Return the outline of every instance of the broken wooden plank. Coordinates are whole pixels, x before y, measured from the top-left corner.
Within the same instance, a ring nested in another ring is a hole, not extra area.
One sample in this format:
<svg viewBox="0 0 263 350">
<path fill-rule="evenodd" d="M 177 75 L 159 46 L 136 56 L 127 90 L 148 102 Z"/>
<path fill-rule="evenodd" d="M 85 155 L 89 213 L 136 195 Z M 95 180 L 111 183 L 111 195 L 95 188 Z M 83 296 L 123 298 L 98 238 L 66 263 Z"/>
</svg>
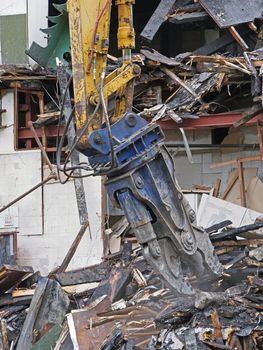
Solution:
<svg viewBox="0 0 263 350">
<path fill-rule="evenodd" d="M 152 41 L 155 35 L 159 29 L 160 27 L 167 18 L 168 14 L 171 12 L 176 1 L 177 0 L 161 0 L 161 1 L 153 14 L 141 33 L 140 36 L 145 39 L 149 41 Z"/>
<path fill-rule="evenodd" d="M 215 337 L 217 342 L 221 344 L 223 343 L 222 326 L 220 322 L 217 310 L 213 310 L 210 316 L 211 316 L 211 319 L 214 330 L 214 335 Z"/>
<path fill-rule="evenodd" d="M 218 231 L 223 228 L 224 228 L 232 224 L 232 221 L 228 220 L 225 220 L 217 224 L 211 226 L 207 228 L 205 228 L 205 231 L 210 234 L 214 233 Z"/>
<path fill-rule="evenodd" d="M 0 268 L 0 294 L 2 294 L 17 284 L 27 275 L 34 272 L 32 267 L 26 267 L 14 265 L 2 265 Z"/>
<path fill-rule="evenodd" d="M 55 273 L 54 276 L 57 281 L 63 286 L 68 286 L 87 283 L 100 282 L 103 280 L 108 278 L 110 273 L 110 267 L 108 263 L 107 262 L 103 262 L 103 263 L 96 265 L 91 266 L 84 268 L 79 269 L 62 273 Z"/>
<path fill-rule="evenodd" d="M 66 255 L 61 265 L 58 269 L 57 272 L 60 273 L 65 272 L 69 265 L 84 235 L 86 231 L 89 226 L 89 222 L 87 220 L 81 227 L 78 233 Z"/>
<path fill-rule="evenodd" d="M 201 105 L 203 103 L 200 97 L 196 94 L 194 90 L 186 84 L 174 73 L 166 67 L 161 67 L 161 70 L 168 76 L 173 80 L 181 87 L 187 91 L 198 101 L 199 101 Z"/>
<path fill-rule="evenodd" d="M 28 296 L 33 296 L 35 291 L 35 289 L 17 289 L 13 291 L 12 292 L 12 297 L 14 298 Z"/>
<path fill-rule="evenodd" d="M 181 86 L 176 92 L 171 101 L 167 105 L 167 109 L 174 109 L 182 111 L 191 111 L 198 102 L 201 103 L 202 97 L 206 95 L 217 83 L 220 77 L 220 73 L 210 73 L 204 72 L 206 73 L 197 74 L 192 78 L 188 80 L 186 85 L 191 89 L 192 93 L 191 93 Z M 194 96 L 192 95 L 194 91 Z"/>
<path fill-rule="evenodd" d="M 248 68 L 251 72 L 251 94 L 253 97 L 256 96 L 260 95 L 261 91 L 261 80 L 252 60 L 247 52 L 244 52 L 243 54 L 247 64 Z"/>
<path fill-rule="evenodd" d="M 61 114 L 61 112 L 59 111 L 55 111 L 57 112 L 49 112 L 41 114 L 38 114 L 37 117 L 40 118 L 46 119 L 53 118 L 59 118 Z"/>
<path fill-rule="evenodd" d="M 0 322 L 0 346 L 1 350 L 9 350 L 10 348 L 9 339 L 8 341 L 7 326 L 7 321 L 5 319 L 1 319 Z"/>
<path fill-rule="evenodd" d="M 228 230 L 225 232 L 224 232 L 210 236 L 211 241 L 213 242 L 217 242 L 224 239 L 228 238 L 233 238 L 237 236 L 242 233 L 250 231 L 259 229 L 263 227 L 263 223 L 255 223 L 257 224 L 253 224 L 242 226 L 238 228 Z M 249 242 L 249 240 L 245 240 L 248 242 Z M 254 241 L 256 240 L 252 240 L 250 241 Z"/>
<path fill-rule="evenodd" d="M 113 268 L 107 280 L 101 282 L 99 286 L 97 287 L 92 296 L 90 302 L 91 302 L 99 298 L 104 295 L 110 296 L 109 297 L 112 302 L 118 301 L 117 300 L 121 299 L 125 292 L 125 289 L 129 282 L 131 281 L 132 277 L 132 269 L 128 267 L 124 267 L 120 266 L 120 267 Z"/>
<path fill-rule="evenodd" d="M 62 289 L 68 294 L 76 296 L 80 294 L 86 293 L 91 294 L 94 292 L 95 288 L 97 288 L 99 284 L 98 282 L 96 283 L 90 283 L 80 284 L 68 286 L 63 286 Z"/>
<path fill-rule="evenodd" d="M 231 190 L 238 179 L 238 173 L 236 169 L 235 172 L 228 183 L 227 184 L 227 185 L 223 193 L 222 194 L 221 199 L 225 200 L 227 196 Z"/>
<path fill-rule="evenodd" d="M 214 186 L 213 196 L 216 197 L 220 196 L 219 195 L 221 183 L 221 180 L 222 182 L 221 178 L 218 178 L 215 183 Z"/>
<path fill-rule="evenodd" d="M 10 307 L 13 305 L 19 306 L 20 305 L 28 305 L 31 303 L 32 297 L 33 296 L 18 297 L 14 298 L 13 299 L 12 294 L 6 294 L 2 296 L 1 295 L 0 302 L 0 307 L 8 306 Z"/>
<path fill-rule="evenodd" d="M 237 166 L 238 176 L 240 188 L 240 194 L 241 206 L 246 207 L 246 200 L 245 185 L 244 178 L 243 163 L 241 161 L 237 161 Z"/>
<path fill-rule="evenodd" d="M 112 321 L 101 327 L 97 327 L 93 331 L 92 319 L 99 313 L 104 312 L 110 309 L 111 303 L 110 299 L 105 296 L 95 301 L 93 305 L 87 310 L 73 310 L 67 317 L 67 321 L 70 334 L 71 340 L 75 348 L 81 350 L 96 349 L 100 348 L 99 344 L 101 345 L 104 340 L 110 332 L 110 325 L 112 325 Z"/>
<path fill-rule="evenodd" d="M 231 160 L 227 161 L 214 163 L 212 163 L 208 166 L 212 169 L 219 168 L 226 166 L 236 165 L 236 160 Z M 246 157 L 238 159 L 240 161 L 244 163 L 246 162 L 255 161 L 260 161 L 262 160 L 261 156 L 253 156 L 249 157 Z"/>
<path fill-rule="evenodd" d="M 62 324 L 63 321 L 69 306 L 69 300 L 65 292 L 61 288 L 59 284 L 55 281 L 47 278 L 41 278 L 38 283 L 25 321 L 23 327 L 18 343 L 17 348 L 21 350 L 26 350 L 31 349 L 32 345 L 48 332 L 55 324 Z"/>
<path fill-rule="evenodd" d="M 43 278 L 41 279 L 40 279 L 37 285 L 36 290 L 34 295 L 25 321 L 18 341 L 17 348 L 21 350 L 27 350 L 31 348 L 33 343 L 33 332 L 35 319 L 39 310 L 45 290 L 48 283 L 48 279 L 47 278 Z"/>
</svg>

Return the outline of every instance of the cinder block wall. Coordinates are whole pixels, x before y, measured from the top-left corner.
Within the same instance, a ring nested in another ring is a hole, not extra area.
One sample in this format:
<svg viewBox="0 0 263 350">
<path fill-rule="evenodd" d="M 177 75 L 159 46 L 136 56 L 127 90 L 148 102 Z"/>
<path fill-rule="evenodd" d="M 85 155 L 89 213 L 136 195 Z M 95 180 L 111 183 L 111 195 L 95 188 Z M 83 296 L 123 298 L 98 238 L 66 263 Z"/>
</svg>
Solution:
<svg viewBox="0 0 263 350">
<path fill-rule="evenodd" d="M 226 186 L 229 172 L 236 167 L 232 165 L 214 169 L 209 168 L 211 163 L 220 162 L 231 160 L 235 160 L 238 158 L 248 157 L 252 156 L 259 155 L 259 150 L 257 149 L 242 150 L 234 148 L 235 149 L 203 149 L 192 149 L 194 164 L 189 163 L 183 144 L 180 150 L 177 148 L 169 148 L 174 160 L 175 166 L 175 170 L 180 186 L 184 189 L 191 189 L 194 184 L 200 185 L 213 186 L 217 178 L 221 178 L 222 182 L 221 187 L 221 191 Z M 211 144 L 211 130 L 204 130 L 186 131 L 187 139 L 190 144 Z M 258 144 L 256 127 L 248 127 L 246 126 L 239 129 L 243 136 L 243 144 Z M 167 143 L 182 143 L 182 136 L 178 131 L 168 131 L 166 134 Z M 254 161 L 244 163 L 244 168 L 261 168 L 260 162 Z M 230 142 L 228 139 L 228 143 L 232 142 L 230 136 Z"/>
</svg>

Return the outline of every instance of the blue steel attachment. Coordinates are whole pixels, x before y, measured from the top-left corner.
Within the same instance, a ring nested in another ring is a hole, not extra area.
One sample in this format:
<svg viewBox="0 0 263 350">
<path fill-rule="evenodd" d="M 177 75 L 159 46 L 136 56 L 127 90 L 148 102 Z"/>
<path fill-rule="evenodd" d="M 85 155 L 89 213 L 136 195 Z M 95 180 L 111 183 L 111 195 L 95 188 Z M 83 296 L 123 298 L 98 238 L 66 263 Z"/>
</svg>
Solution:
<svg viewBox="0 0 263 350">
<path fill-rule="evenodd" d="M 112 127 L 112 135 L 114 143 L 115 167 L 109 171 L 106 185 L 109 197 L 116 207 L 122 208 L 142 248 L 143 253 L 146 259 L 176 293 L 181 294 L 195 294 L 194 290 L 184 277 L 184 270 L 193 273 L 198 277 L 199 282 L 219 276 L 222 272 L 222 267 L 214 253 L 213 247 L 206 232 L 200 228 L 196 226 L 194 213 L 182 193 L 174 174 L 174 167 L 172 159 L 164 145 L 164 135 L 157 124 L 147 124 L 145 120 L 133 113 L 128 113 Z M 90 162 L 95 165 L 98 161 L 106 163 L 110 160 L 110 142 L 106 128 L 92 133 L 89 139 L 90 145 L 100 153 L 90 158 Z"/>
</svg>

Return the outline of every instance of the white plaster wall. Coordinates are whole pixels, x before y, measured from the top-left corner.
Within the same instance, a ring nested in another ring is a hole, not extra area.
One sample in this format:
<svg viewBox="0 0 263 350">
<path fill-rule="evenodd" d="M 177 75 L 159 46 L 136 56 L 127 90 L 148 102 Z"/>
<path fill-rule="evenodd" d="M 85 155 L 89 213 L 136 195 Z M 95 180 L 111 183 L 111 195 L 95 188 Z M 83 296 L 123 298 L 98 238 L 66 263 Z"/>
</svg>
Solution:
<svg viewBox="0 0 263 350">
<path fill-rule="evenodd" d="M 20 235 L 18 239 L 19 264 L 26 265 L 30 265 L 45 274 L 61 264 L 66 254 L 79 230 L 80 226 L 73 182 L 71 181 L 64 185 L 57 183 L 47 184 L 44 188 L 44 234 L 38 237 L 34 236 L 25 237 Z M 100 178 L 90 178 L 84 180 L 91 230 L 92 239 L 90 239 L 88 231 L 86 232 L 74 257 L 68 269 L 72 269 L 98 263 L 103 255 L 103 243 L 101 235 L 101 183 Z"/>
<path fill-rule="evenodd" d="M 20 152 L 5 154 L 0 154 L 0 162 L 1 166 L 0 171 L 0 207 L 4 206 L 30 189 L 38 183 L 41 182 L 41 154 L 37 151 Z M 40 188 L 24 198 L 14 206 L 18 208 L 19 219 L 17 224 L 19 225 L 14 228 L 19 230 L 20 235 L 42 235 L 42 190 Z M 0 232 L 5 232 L 6 228 L 0 228 Z M 35 164 L 34 168 L 32 168 L 32 164 Z M 2 213 L 4 216 L 5 212 Z"/>
<path fill-rule="evenodd" d="M 14 94 L 12 90 L 2 90 L 2 108 L 7 110 L 2 115 L 2 124 L 7 127 L 0 129 L 0 206 L 2 207 L 28 190 L 38 183 L 42 181 L 41 158 L 41 154 L 39 150 L 25 151 L 16 152 L 14 146 Z M 20 202 L 14 206 L 18 207 L 19 214 L 19 231 L 21 235 L 42 235 L 42 190 L 38 189 L 33 193 L 29 195 Z M 36 165 L 32 170 L 32 164 Z"/>
<path fill-rule="evenodd" d="M 18 209 L 19 213 L 18 242 L 18 264 L 32 266 L 36 270 L 40 270 L 42 274 L 46 274 L 60 264 L 79 230 L 80 226 L 73 182 L 69 181 L 65 186 L 57 182 L 46 184 L 43 189 L 43 197 L 41 189 L 35 192 L 15 205 Z M 41 164 L 41 156 L 39 150 L 27 151 L 14 151 L 14 96 L 12 90 L 2 92 L 2 107 L 8 111 L 3 114 L 3 124 L 9 127 L 0 130 L 0 206 L 4 205 L 41 181 L 42 177 Z M 84 236 L 69 268 L 76 268 L 99 262 L 103 252 L 103 242 L 101 238 L 101 178 L 84 178 L 84 183 L 91 227 L 92 239 L 89 238 L 88 231 Z M 44 177 L 48 174 L 45 168 Z M 42 226 L 42 216 L 44 225 Z"/>
</svg>

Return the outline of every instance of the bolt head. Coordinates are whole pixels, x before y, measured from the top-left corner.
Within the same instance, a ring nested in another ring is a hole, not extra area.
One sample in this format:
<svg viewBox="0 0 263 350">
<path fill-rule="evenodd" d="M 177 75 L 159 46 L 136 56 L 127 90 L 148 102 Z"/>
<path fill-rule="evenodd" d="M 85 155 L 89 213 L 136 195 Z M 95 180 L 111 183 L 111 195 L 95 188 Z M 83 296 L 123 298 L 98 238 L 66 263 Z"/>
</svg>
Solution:
<svg viewBox="0 0 263 350">
<path fill-rule="evenodd" d="M 137 123 L 137 119 L 135 114 L 131 113 L 130 113 L 126 116 L 125 120 L 126 124 L 130 127 L 134 127 Z"/>
<path fill-rule="evenodd" d="M 142 188 L 144 186 L 144 182 L 142 178 L 140 177 L 142 176 L 137 176 L 137 178 L 135 180 L 136 185 L 138 188 Z"/>
<path fill-rule="evenodd" d="M 94 136 L 94 143 L 97 144 L 102 144 L 102 139 L 100 134 L 96 133 Z"/>
</svg>

